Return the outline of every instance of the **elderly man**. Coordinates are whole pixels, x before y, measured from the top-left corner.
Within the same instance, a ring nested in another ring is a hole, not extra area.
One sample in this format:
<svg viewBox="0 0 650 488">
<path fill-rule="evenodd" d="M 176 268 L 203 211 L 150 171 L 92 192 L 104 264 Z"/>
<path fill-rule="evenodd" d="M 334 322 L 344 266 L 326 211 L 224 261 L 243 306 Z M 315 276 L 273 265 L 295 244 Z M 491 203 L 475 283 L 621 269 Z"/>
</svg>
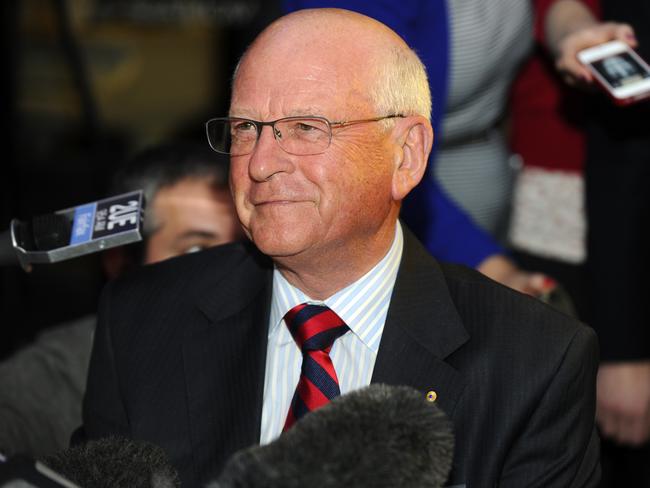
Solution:
<svg viewBox="0 0 650 488">
<path fill-rule="evenodd" d="M 108 287 L 103 296 L 84 409 L 85 430 L 91 438 L 120 433 L 156 443 L 166 448 L 187 486 L 194 486 L 216 475 L 230 454 L 246 445 L 269 442 L 305 414 L 339 395 L 372 382 L 411 385 L 439 404 L 455 424 L 456 453 L 449 485 L 490 486 L 594 486 L 599 475 L 598 442 L 594 430 L 594 387 L 597 362 L 596 338 L 589 329 L 529 298 L 493 282 L 472 270 L 436 263 L 398 220 L 401 201 L 422 178 L 433 137 L 429 121 L 430 99 L 425 72 L 415 53 L 389 28 L 362 15 L 340 10 L 304 10 L 279 19 L 263 32 L 245 54 L 235 75 L 229 118 L 212 119 L 206 126 L 212 148 L 231 155 L 231 187 L 241 224 L 253 243 L 228 245 L 149 267 Z"/>
</svg>

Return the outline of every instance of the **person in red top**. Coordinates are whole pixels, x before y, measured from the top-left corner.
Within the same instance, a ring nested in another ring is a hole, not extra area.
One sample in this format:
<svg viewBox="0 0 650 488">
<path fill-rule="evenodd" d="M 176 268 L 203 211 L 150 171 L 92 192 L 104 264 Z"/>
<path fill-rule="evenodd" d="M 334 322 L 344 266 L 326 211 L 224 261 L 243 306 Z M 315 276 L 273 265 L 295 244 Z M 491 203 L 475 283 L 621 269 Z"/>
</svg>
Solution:
<svg viewBox="0 0 650 488">
<path fill-rule="evenodd" d="M 564 83 L 555 67 L 545 44 L 545 19 L 553 0 L 536 0 L 535 5 L 535 46 L 533 54 L 523 67 L 511 90 L 510 133 L 511 148 L 514 154 L 513 163 L 520 167 L 515 186 L 509 240 L 515 251 L 514 256 L 521 266 L 527 269 L 537 269 L 558 280 L 568 293 L 575 308 L 574 312 L 585 321 L 588 315 L 588 305 L 586 300 L 584 262 L 586 258 L 585 242 L 586 226 L 584 211 L 584 191 L 583 170 L 585 159 L 585 128 L 590 94 Z M 598 0 L 582 0 L 594 14 L 598 13 Z"/>
</svg>

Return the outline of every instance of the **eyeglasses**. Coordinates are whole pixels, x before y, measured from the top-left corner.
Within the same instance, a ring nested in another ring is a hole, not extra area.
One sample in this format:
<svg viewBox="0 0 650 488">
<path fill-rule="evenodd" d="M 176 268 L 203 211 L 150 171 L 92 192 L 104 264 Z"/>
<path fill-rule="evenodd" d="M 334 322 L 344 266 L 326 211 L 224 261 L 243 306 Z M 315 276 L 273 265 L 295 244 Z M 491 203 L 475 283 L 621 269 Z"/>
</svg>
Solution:
<svg viewBox="0 0 650 488">
<path fill-rule="evenodd" d="M 254 149 L 264 126 L 270 126 L 275 139 L 284 151 L 293 155 L 310 155 L 321 154 L 329 147 L 332 137 L 332 129 L 363 123 L 375 122 L 391 118 L 405 117 L 399 113 L 380 117 L 348 121 L 331 122 L 324 117 L 314 116 L 305 116 L 287 117 L 267 122 L 263 122 L 240 118 L 214 118 L 206 122 L 206 133 L 211 148 L 218 153 L 240 156 L 250 154 Z"/>
</svg>

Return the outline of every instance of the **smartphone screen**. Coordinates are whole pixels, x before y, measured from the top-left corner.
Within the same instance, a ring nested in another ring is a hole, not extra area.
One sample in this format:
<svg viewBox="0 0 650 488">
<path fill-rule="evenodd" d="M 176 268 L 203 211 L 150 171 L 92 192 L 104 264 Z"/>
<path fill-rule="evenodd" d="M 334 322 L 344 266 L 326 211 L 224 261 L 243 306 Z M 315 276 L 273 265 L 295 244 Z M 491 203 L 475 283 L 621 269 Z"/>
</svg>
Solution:
<svg viewBox="0 0 650 488">
<path fill-rule="evenodd" d="M 613 88 L 618 88 L 632 84 L 650 78 L 650 72 L 646 71 L 642 65 L 628 52 L 620 52 L 622 53 L 591 62 L 591 64 Z"/>
<path fill-rule="evenodd" d="M 597 81 L 609 94 L 617 104 L 624 105 L 650 97 L 650 67 L 628 46 L 620 41 L 612 41 L 580 51 L 577 56 L 579 60 L 590 69 Z"/>
</svg>

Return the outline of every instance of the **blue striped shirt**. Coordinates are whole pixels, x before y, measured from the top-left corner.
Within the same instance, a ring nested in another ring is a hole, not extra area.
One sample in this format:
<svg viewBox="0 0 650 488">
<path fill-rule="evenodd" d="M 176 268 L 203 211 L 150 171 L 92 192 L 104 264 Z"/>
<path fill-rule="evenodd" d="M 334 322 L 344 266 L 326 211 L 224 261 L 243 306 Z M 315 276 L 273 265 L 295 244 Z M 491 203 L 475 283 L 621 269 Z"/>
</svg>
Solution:
<svg viewBox="0 0 650 488">
<path fill-rule="evenodd" d="M 330 355 L 338 377 L 341 393 L 346 393 L 369 384 L 371 379 L 393 289 L 403 250 L 403 237 L 401 225 L 397 222 L 394 240 L 388 252 L 381 261 L 360 279 L 323 301 L 313 300 L 298 289 L 289 284 L 278 270 L 274 269 L 272 302 L 270 315 L 260 442 L 264 444 L 271 442 L 282 432 L 292 397 L 300 377 L 302 354 L 286 327 L 283 317 L 292 308 L 301 303 L 325 304 L 342 318 L 351 330 L 334 343 Z"/>
</svg>

